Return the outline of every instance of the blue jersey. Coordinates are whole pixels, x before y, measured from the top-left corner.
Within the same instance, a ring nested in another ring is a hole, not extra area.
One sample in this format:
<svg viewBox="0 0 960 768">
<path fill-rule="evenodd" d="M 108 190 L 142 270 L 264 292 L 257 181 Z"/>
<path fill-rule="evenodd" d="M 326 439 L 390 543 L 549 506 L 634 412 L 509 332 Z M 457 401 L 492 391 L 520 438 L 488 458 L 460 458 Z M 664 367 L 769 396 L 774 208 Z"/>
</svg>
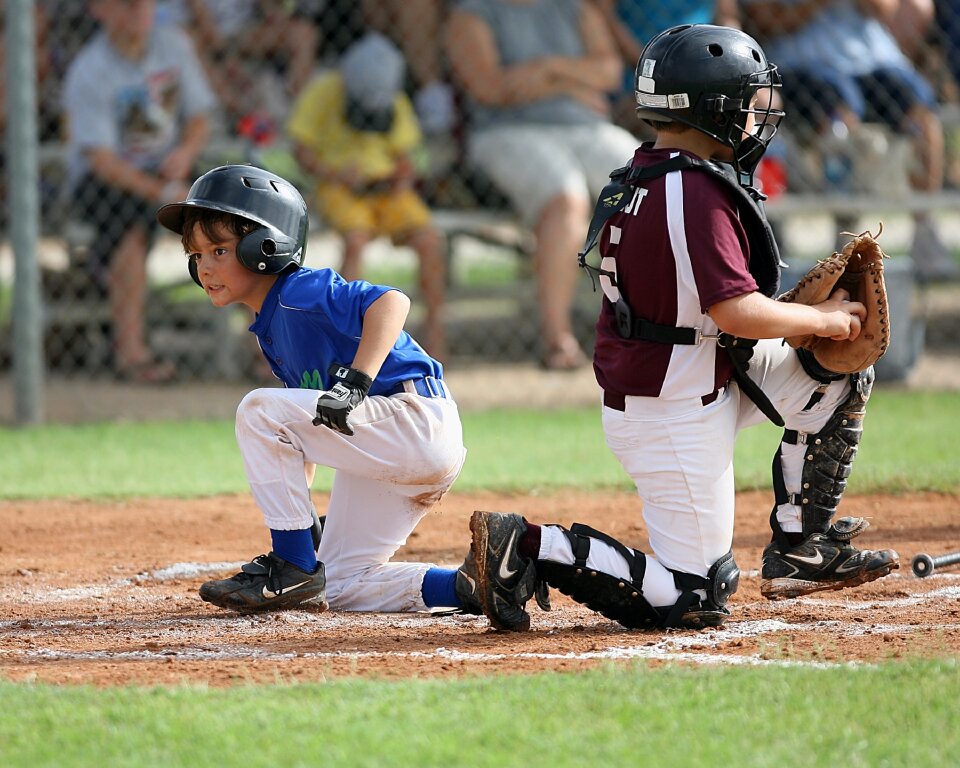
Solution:
<svg viewBox="0 0 960 768">
<path fill-rule="evenodd" d="M 356 355 L 365 312 L 384 293 L 395 289 L 362 281 L 347 282 L 332 269 L 301 268 L 289 274 L 280 275 L 268 294 L 255 321 L 248 329 L 257 336 L 261 348 L 273 371 L 287 387 L 327 390 L 331 384 L 328 371 L 332 364 L 350 365 Z M 403 330 L 383 364 L 370 390 L 370 395 L 389 395 L 400 391 L 403 381 L 430 376 L 442 379 L 442 365 L 427 354 L 411 336 Z"/>
</svg>

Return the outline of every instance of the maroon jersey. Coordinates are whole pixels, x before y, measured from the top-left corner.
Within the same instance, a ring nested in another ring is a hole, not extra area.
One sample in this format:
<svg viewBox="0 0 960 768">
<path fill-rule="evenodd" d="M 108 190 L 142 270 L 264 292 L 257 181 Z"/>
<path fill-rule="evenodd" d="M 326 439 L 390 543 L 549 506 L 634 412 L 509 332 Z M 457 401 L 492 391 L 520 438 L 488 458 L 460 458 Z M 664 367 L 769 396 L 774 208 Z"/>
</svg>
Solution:
<svg viewBox="0 0 960 768">
<path fill-rule="evenodd" d="M 716 334 L 719 330 L 705 310 L 718 302 L 757 290 L 757 284 L 749 270 L 750 251 L 746 233 L 740 221 L 732 194 L 723 181 L 704 171 L 689 169 L 671 172 L 639 184 L 630 203 L 607 222 L 600 243 L 603 269 L 615 273 L 615 281 L 601 277 L 604 298 L 596 329 L 594 366 L 598 382 L 605 391 L 621 395 L 655 396 L 670 399 L 700 397 L 726 384 L 734 370 L 726 353 L 710 338 L 696 345 L 675 345 L 636 339 L 624 339 L 618 334 L 613 304 L 621 294 L 635 317 L 665 325 L 700 328 L 704 335 Z M 633 166 L 651 166 L 678 154 L 679 150 L 656 150 L 644 145 L 635 154 Z"/>
</svg>

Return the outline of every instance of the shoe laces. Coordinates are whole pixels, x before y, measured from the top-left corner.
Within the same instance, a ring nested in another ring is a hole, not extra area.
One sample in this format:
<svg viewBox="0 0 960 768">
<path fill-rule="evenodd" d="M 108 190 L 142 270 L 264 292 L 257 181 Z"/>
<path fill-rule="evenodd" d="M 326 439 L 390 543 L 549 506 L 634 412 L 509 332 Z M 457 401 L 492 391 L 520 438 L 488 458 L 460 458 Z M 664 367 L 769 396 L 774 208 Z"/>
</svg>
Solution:
<svg viewBox="0 0 960 768">
<path fill-rule="evenodd" d="M 242 567 L 241 571 L 232 578 L 244 584 L 252 583 L 260 579 L 265 578 L 268 586 L 272 591 L 276 591 L 276 587 L 280 586 L 278 574 L 280 564 L 275 557 L 270 554 L 260 554 Z M 243 570 L 248 568 L 251 570 Z"/>
</svg>

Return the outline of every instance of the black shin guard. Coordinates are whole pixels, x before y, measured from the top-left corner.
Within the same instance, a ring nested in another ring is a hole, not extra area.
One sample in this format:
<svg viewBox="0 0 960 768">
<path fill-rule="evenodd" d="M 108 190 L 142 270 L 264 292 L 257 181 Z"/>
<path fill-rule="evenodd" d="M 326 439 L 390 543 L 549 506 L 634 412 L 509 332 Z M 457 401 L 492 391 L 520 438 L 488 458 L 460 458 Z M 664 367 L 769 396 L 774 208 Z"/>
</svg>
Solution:
<svg viewBox="0 0 960 768">
<path fill-rule="evenodd" d="M 537 560 L 537 575 L 550 585 L 578 602 L 626 627 L 650 629 L 658 626 L 662 618 L 659 612 L 647 602 L 642 593 L 642 585 L 645 568 L 645 556 L 602 533 L 582 524 L 574 524 L 569 531 L 562 531 L 572 545 L 575 561 L 573 566 L 546 560 Z M 587 568 L 591 539 L 598 539 L 615 548 L 629 564 L 631 577 L 629 581 Z"/>
<path fill-rule="evenodd" d="M 789 494 L 785 487 L 779 448 L 774 458 L 773 473 L 775 504 L 770 520 L 776 538 L 781 544 L 789 545 L 776 517 L 777 506 L 788 503 L 796 504 L 801 507 L 803 534 L 805 538 L 814 533 L 827 533 L 847 483 L 862 435 L 863 419 L 874 381 L 873 369 L 869 368 L 862 372 L 850 375 L 851 389 L 845 401 L 839 405 L 824 427 L 817 434 L 803 434 L 793 430 L 785 430 L 782 442 L 790 444 L 804 443 L 807 447 L 801 478 L 801 488 L 799 494 Z"/>
<path fill-rule="evenodd" d="M 730 552 L 714 564 L 706 578 L 674 571 L 675 584 L 682 594 L 674 605 L 663 608 L 653 607 L 643 595 L 642 587 L 646 564 L 646 556 L 603 533 L 582 524 L 574 524 L 569 531 L 563 531 L 572 546 L 575 562 L 571 565 L 545 560 L 537 560 L 538 577 L 579 603 L 631 629 L 646 629 L 680 627 L 693 628 L 719 625 L 728 614 L 723 607 L 737 587 L 740 572 Z M 622 579 L 588 568 L 587 563 L 592 539 L 601 541 L 617 550 L 629 565 L 630 579 Z M 702 600 L 695 590 L 706 590 L 707 600 Z"/>
</svg>

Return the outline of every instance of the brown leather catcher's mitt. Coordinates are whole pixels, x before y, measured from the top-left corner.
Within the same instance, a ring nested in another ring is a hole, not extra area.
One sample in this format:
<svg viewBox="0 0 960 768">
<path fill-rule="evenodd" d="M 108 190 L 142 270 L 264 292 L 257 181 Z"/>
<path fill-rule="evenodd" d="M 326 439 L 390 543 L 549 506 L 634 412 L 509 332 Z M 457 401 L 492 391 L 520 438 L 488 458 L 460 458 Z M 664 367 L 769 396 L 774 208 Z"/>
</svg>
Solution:
<svg viewBox="0 0 960 768">
<path fill-rule="evenodd" d="M 822 303 L 837 289 L 842 288 L 848 291 L 851 301 L 858 301 L 866 305 L 867 315 L 859 335 L 854 341 L 837 341 L 811 334 L 790 337 L 785 340 L 794 348 L 803 347 L 811 351 L 819 364 L 828 370 L 838 373 L 850 373 L 862 371 L 880 359 L 888 348 L 890 336 L 888 303 L 885 285 L 883 260 L 887 257 L 869 231 L 857 236 L 850 233 L 853 238 L 840 253 L 835 253 L 813 266 L 799 281 L 793 289 L 781 295 L 777 300 L 812 305 Z"/>
</svg>

